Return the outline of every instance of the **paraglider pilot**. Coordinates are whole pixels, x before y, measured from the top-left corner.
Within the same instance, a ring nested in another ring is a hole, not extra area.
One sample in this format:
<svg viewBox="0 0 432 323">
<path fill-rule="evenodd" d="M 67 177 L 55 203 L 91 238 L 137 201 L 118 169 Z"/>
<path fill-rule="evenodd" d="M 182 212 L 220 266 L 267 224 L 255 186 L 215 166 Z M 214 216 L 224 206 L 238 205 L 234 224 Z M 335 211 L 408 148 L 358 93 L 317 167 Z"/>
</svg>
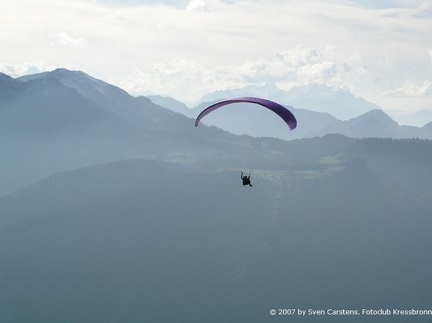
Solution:
<svg viewBox="0 0 432 323">
<path fill-rule="evenodd" d="M 241 172 L 241 178 L 243 182 L 243 186 L 249 185 L 251 187 L 253 186 L 250 181 L 250 172 L 248 176 L 244 175 L 243 176 L 243 172 Z"/>
</svg>

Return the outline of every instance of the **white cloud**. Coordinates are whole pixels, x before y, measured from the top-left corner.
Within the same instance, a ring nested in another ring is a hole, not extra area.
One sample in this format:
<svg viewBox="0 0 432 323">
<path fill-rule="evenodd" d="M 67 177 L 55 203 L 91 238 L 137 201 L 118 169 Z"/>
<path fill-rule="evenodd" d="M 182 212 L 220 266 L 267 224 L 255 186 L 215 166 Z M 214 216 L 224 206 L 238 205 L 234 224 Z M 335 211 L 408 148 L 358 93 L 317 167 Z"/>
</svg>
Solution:
<svg viewBox="0 0 432 323">
<path fill-rule="evenodd" d="M 205 79 L 205 69 L 194 61 L 180 58 L 173 58 L 168 64 L 162 63 L 157 63 L 151 66 L 148 66 L 143 69 L 136 69 L 128 76 L 124 79 L 119 81 L 118 84 L 129 92 L 137 94 L 142 93 L 170 93 L 173 97 L 180 98 L 189 103 L 188 99 L 192 96 L 203 95 L 203 84 L 198 81 Z"/>
<path fill-rule="evenodd" d="M 322 83 L 326 83 L 326 81 L 329 81 L 337 75 L 337 68 L 336 63 L 327 61 L 321 63 L 308 65 L 298 68 L 298 80 L 301 84 Z"/>
<path fill-rule="evenodd" d="M 421 83 L 407 82 L 402 86 L 396 89 L 397 90 L 392 90 L 387 92 L 387 95 L 392 96 L 405 96 L 410 97 L 431 96 L 432 94 L 432 81 L 428 80 L 426 80 Z"/>
<path fill-rule="evenodd" d="M 60 33 L 50 34 L 49 36 L 51 40 L 50 44 L 53 45 L 58 45 L 75 48 L 83 48 L 87 47 L 87 42 L 85 39 L 81 38 L 74 38 L 69 35 L 68 34 L 63 32 L 58 32 Z"/>
<path fill-rule="evenodd" d="M 287 67 L 293 70 L 297 70 L 299 68 L 307 65 L 314 64 L 318 63 L 322 61 L 323 54 L 318 52 L 317 49 L 307 46 L 299 45 L 294 48 L 290 49 L 286 51 L 276 53 L 277 57 L 285 63 Z"/>
<path fill-rule="evenodd" d="M 25 75 L 38 73 L 43 72 L 54 69 L 53 67 L 48 65 L 45 63 L 31 62 L 27 62 L 15 64 L 7 63 L 1 63 L 0 61 L 0 71 L 10 76 L 15 77 L 19 77 Z"/>
<path fill-rule="evenodd" d="M 203 0 L 191 0 L 188 4 L 186 8 L 186 10 L 191 11 L 201 11 L 206 10 L 208 6 L 206 2 Z"/>
<path fill-rule="evenodd" d="M 338 52 L 336 48 L 327 46 L 323 48 L 315 48 L 307 46 L 299 46 L 292 49 L 275 53 L 271 60 L 260 59 L 255 61 L 247 61 L 239 65 L 220 65 L 213 68 L 206 67 L 193 60 L 189 60 L 182 58 L 174 58 L 168 63 L 159 63 L 148 65 L 142 69 L 137 69 L 130 75 L 123 80 L 119 81 L 118 85 L 133 93 L 157 93 L 170 94 L 179 99 L 189 103 L 199 99 L 208 92 L 245 86 L 247 84 L 254 84 L 261 85 L 265 83 L 273 83 L 286 88 L 294 85 L 316 83 L 321 83 L 340 88 L 347 88 L 365 73 L 361 58 L 355 55 L 346 55 Z"/>
</svg>

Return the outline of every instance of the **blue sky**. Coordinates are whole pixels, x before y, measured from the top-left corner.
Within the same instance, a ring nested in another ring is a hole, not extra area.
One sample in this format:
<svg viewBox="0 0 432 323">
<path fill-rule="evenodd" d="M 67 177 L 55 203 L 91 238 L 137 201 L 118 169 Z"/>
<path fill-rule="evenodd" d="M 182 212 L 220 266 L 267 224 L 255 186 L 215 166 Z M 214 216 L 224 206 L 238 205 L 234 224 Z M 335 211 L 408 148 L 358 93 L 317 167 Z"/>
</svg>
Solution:
<svg viewBox="0 0 432 323">
<path fill-rule="evenodd" d="M 299 0 L 125 0 L 7 0 L 2 2 L 0 40 L 2 47 L 0 54 L 0 71 L 15 76 L 63 67 L 84 72 L 119 86 L 133 94 L 146 94 L 151 93 L 168 95 L 192 105 L 208 92 L 270 82 L 285 90 L 297 85 L 320 83 L 349 90 L 356 95 L 378 104 L 385 110 L 415 111 L 432 107 L 432 2 L 423 0 L 397 1 L 360 1 L 338 0 L 331 1 Z"/>
</svg>

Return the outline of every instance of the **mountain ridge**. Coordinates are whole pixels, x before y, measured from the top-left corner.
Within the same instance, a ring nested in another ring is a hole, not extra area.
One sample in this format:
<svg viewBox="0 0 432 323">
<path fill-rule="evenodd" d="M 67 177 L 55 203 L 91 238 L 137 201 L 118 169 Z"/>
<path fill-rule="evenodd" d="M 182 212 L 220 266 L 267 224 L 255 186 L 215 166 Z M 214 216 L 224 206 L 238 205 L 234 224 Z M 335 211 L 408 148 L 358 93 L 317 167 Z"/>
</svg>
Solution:
<svg viewBox="0 0 432 323">
<path fill-rule="evenodd" d="M 322 84 L 315 84 L 299 86 L 295 86 L 288 90 L 283 90 L 271 83 L 260 86 L 247 86 L 242 88 L 230 90 L 218 91 L 208 94 L 199 100 L 199 105 L 206 102 L 211 102 L 231 97 L 242 96 L 257 96 L 272 99 L 288 106 L 293 106 L 299 109 L 304 109 L 319 112 L 326 112 L 341 120 L 348 120 L 356 117 L 371 110 L 379 108 L 376 104 L 371 103 L 361 98 L 355 97 L 349 92 L 344 90 L 332 88 Z"/>
<path fill-rule="evenodd" d="M 0 161 L 0 174 L 3 179 L 0 192 L 6 192 L 5 186 L 12 189 L 42 178 L 56 172 L 95 163 L 136 156 L 155 156 L 166 153 L 168 142 L 166 133 L 160 131 L 173 126 L 172 131 L 186 131 L 192 122 L 182 116 L 156 106 L 147 99 L 131 97 L 124 91 L 101 81 L 95 81 L 82 72 L 71 72 L 63 69 L 37 75 L 19 80 L 8 78 L 9 86 L 1 86 L 0 93 L 8 94 L 1 96 L 0 107 L 1 114 L 0 123 L 0 146 L 4 152 Z M 186 136 L 174 136 L 170 139 L 182 146 L 187 146 Z M 102 92 L 97 89 L 104 86 L 107 92 Z"/>
<path fill-rule="evenodd" d="M 224 113 L 214 112 L 201 121 L 205 124 L 215 126 L 238 135 L 246 134 L 255 137 L 263 137 L 268 136 L 288 140 L 320 136 L 335 133 L 358 138 L 375 137 L 381 137 L 398 139 L 415 138 L 432 139 L 432 133 L 427 125 L 420 127 L 400 125 L 381 109 L 374 109 L 348 120 L 339 120 L 327 112 L 320 112 L 286 106 L 296 117 L 298 125 L 295 131 L 287 132 L 285 127 L 268 113 L 254 106 L 245 104 L 236 104 L 236 107 L 230 107 L 224 108 Z M 191 110 L 184 107 L 181 102 L 171 99 L 152 96 L 149 99 L 160 105 L 189 117 L 196 117 L 200 111 L 217 101 L 203 102 Z"/>
</svg>

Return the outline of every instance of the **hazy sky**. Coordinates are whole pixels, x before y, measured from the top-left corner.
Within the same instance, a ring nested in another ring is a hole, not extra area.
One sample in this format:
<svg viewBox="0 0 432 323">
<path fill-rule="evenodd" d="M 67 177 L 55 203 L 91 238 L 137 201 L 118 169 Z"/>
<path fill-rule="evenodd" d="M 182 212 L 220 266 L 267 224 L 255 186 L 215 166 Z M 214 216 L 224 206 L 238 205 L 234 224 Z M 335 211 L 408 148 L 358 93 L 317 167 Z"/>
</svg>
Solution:
<svg viewBox="0 0 432 323">
<path fill-rule="evenodd" d="M 284 89 L 300 84 L 321 83 L 348 89 L 354 94 L 376 103 L 386 109 L 403 109 L 413 111 L 432 107 L 432 1 L 412 0 L 326 1 L 305 0 L 125 0 L 1 0 L 0 21 L 0 71 L 15 77 L 21 75 L 63 67 L 83 71 L 93 76 L 117 85 L 133 94 L 165 94 L 190 104 L 212 91 L 272 82 Z"/>
</svg>

